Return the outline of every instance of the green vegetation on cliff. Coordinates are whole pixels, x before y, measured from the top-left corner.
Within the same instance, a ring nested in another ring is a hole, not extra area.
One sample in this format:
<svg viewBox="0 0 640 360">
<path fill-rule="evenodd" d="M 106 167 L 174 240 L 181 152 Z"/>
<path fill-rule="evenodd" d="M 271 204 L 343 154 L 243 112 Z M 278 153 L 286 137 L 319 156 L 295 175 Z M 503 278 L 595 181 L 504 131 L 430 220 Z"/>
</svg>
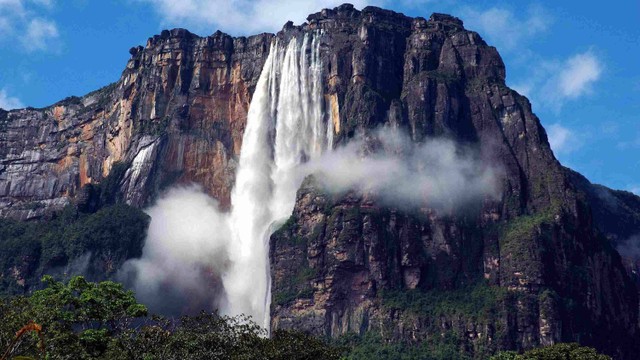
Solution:
<svg viewBox="0 0 640 360">
<path fill-rule="evenodd" d="M 507 313 L 519 295 L 504 288 L 488 285 L 483 280 L 474 285 L 450 290 L 430 289 L 382 291 L 380 295 L 381 303 L 384 307 L 392 312 L 398 312 L 406 324 L 421 323 L 422 331 L 418 336 L 419 340 L 397 344 L 393 337 L 387 337 L 384 341 L 402 349 L 402 353 L 413 353 L 417 352 L 423 356 L 406 357 L 410 359 L 418 358 L 433 359 L 483 359 L 492 354 L 503 344 L 507 343 L 508 335 L 505 330 L 505 324 Z M 473 343 L 468 341 L 470 336 L 478 339 Z"/>
<path fill-rule="evenodd" d="M 47 273 L 65 277 L 67 272 L 74 274 L 85 274 L 89 276 L 104 279 L 114 274 L 125 260 L 140 256 L 150 219 L 142 211 L 123 204 L 117 204 L 102 208 L 94 213 L 82 213 L 70 205 L 47 221 L 23 222 L 7 219 L 0 219 L 0 267 L 3 276 L 0 277 L 0 294 L 17 294 L 22 293 L 37 285 L 39 277 Z"/>
<path fill-rule="evenodd" d="M 344 336 L 335 343 L 345 349 L 342 359 L 347 360 L 452 360 L 469 360 L 473 358 L 459 352 L 460 340 L 448 333 L 436 344 L 427 342 L 415 343 L 396 341 L 386 341 L 380 336 L 369 333 L 361 337 L 352 334 Z M 580 346 L 576 343 L 560 343 L 554 345 L 533 349 L 520 354 L 514 351 L 502 351 L 492 356 L 483 358 L 491 360 L 612 360 L 609 356 L 598 353 L 594 348 Z"/>
<path fill-rule="evenodd" d="M 372 333 L 368 333 L 361 337 L 353 334 L 347 335 L 339 339 L 336 343 L 340 346 L 348 349 L 342 357 L 346 360 L 368 360 L 372 359 L 381 360 L 445 360 L 451 359 L 462 360 L 471 360 L 471 357 L 461 354 L 459 350 L 460 344 L 459 339 L 449 333 L 442 337 L 441 341 L 435 342 L 410 343 L 405 341 L 395 341 L 387 340 L 380 336 Z"/>
<path fill-rule="evenodd" d="M 487 316 L 491 313 L 496 311 L 496 306 L 505 300 L 508 295 L 508 291 L 503 288 L 495 286 L 489 286 L 483 283 L 480 283 L 472 287 L 468 287 L 454 290 L 444 291 L 435 289 L 433 290 L 425 291 L 418 289 L 412 290 L 382 291 L 381 294 L 383 305 L 388 308 L 395 309 L 400 309 L 417 314 L 434 318 L 441 316 L 451 316 L 455 315 L 466 316 Z"/>
</svg>

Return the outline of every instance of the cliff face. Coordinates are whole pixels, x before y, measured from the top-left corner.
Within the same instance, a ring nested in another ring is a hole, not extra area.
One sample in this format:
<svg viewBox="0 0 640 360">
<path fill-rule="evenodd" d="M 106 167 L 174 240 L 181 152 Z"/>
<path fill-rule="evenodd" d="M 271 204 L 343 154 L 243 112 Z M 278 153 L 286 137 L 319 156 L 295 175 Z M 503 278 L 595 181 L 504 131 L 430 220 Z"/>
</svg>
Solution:
<svg viewBox="0 0 640 360">
<path fill-rule="evenodd" d="M 359 11 L 348 5 L 310 15 L 306 24 L 297 27 L 289 23 L 277 35 L 265 34 L 238 39 L 219 33 L 203 39 L 178 28 L 150 39 L 145 47 L 131 48 L 131 57 L 119 82 L 80 98 L 70 98 L 45 109 L 0 111 L 0 215 L 22 219 L 37 218 L 68 203 L 91 204 L 93 195 L 89 184 L 100 183 L 114 167 L 123 172 L 117 183 L 117 198 L 138 207 L 146 205 L 167 185 L 190 182 L 201 184 L 207 192 L 228 206 L 249 103 L 273 37 L 283 39 L 322 29 L 323 94 L 333 116 L 336 144 L 343 144 L 358 133 L 368 136 L 381 126 L 400 127 L 416 144 L 436 136 L 455 140 L 501 167 L 499 199 L 487 198 L 477 206 L 453 213 L 424 208 L 412 211 L 382 204 L 375 196 L 352 194 L 330 196 L 309 177 L 299 190 L 293 216 L 271 239 L 272 328 L 295 328 L 335 337 L 351 332 L 362 333 L 370 331 L 390 339 L 439 344 L 447 342 L 478 359 L 501 348 L 520 349 L 562 341 L 580 341 L 625 359 L 636 350 L 638 327 L 638 295 L 613 246 L 640 230 L 638 198 L 595 186 L 559 164 L 549 146 L 546 134 L 527 99 L 505 86 L 505 67 L 495 48 L 487 45 L 477 33 L 465 30 L 460 19 L 435 13 L 430 19 L 414 18 L 372 7 Z M 619 228 L 614 220 L 624 208 L 624 226 Z M 604 204 L 602 191 L 618 200 Z"/>
<path fill-rule="evenodd" d="M 373 8 L 357 11 L 347 6 L 311 15 L 300 30 L 323 29 L 328 39 L 324 52 L 328 99 L 337 98 L 339 110 L 338 138 L 344 141 L 355 133 L 384 125 L 405 129 L 416 143 L 433 136 L 451 138 L 487 155 L 504 169 L 499 200 L 486 199 L 478 208 L 456 213 L 446 213 L 424 208 L 413 212 L 384 206 L 372 196 L 350 194 L 340 197 L 328 196 L 310 178 L 299 191 L 292 218 L 271 239 L 272 294 L 272 328 L 301 328 L 334 337 L 351 332 L 361 333 L 372 330 L 390 338 L 419 342 L 455 338 L 460 350 L 480 359 L 497 348 L 526 348 L 562 341 L 578 341 L 598 347 L 623 358 L 632 352 L 638 324 L 637 293 L 616 252 L 601 231 L 615 233 L 614 226 L 596 227 L 590 204 L 594 201 L 568 170 L 562 167 L 552 154 L 546 134 L 527 99 L 505 86 L 505 68 L 497 52 L 472 31 L 465 30 L 458 19 L 436 13 L 427 21 Z M 608 221 L 598 215 L 601 226 Z M 457 298 L 458 291 L 469 293 Z"/>
<path fill-rule="evenodd" d="M 201 38 L 181 29 L 175 29 L 149 39 L 145 47 L 131 48 L 132 57 L 118 82 L 80 98 L 69 98 L 45 109 L 26 109 L 0 113 L 0 215 L 23 219 L 39 217 L 49 210 L 60 208 L 77 197 L 85 184 L 98 183 L 106 176 L 116 162 L 124 163 L 127 169 L 120 187 L 120 198 L 135 206 L 143 206 L 163 187 L 173 183 L 192 182 L 201 184 L 207 192 L 227 206 L 251 95 L 269 48 L 272 35 L 266 34 L 245 38 L 234 38 L 218 32 L 209 37 Z"/>
</svg>

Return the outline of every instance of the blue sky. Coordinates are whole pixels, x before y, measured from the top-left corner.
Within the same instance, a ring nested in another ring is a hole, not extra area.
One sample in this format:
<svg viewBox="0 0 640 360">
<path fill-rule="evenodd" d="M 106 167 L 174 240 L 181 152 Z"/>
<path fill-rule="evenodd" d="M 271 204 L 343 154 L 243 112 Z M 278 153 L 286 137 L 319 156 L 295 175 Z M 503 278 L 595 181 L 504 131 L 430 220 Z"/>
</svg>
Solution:
<svg viewBox="0 0 640 360">
<path fill-rule="evenodd" d="M 463 19 L 466 27 L 479 32 L 488 43 L 497 47 L 506 63 L 508 85 L 528 96 L 548 133 L 555 153 L 562 163 L 586 175 L 591 181 L 640 193 L 640 0 L 610 0 L 605 3 L 568 0 L 559 2 L 547 0 L 531 2 L 436 0 L 353 0 L 355 6 L 377 5 L 415 16 L 429 17 L 432 12 L 450 13 Z M 301 24 L 309 13 L 338 5 L 344 1 L 282 0 L 117 0 L 109 1 L 85 0 L 0 0 L 0 108 L 14 108 L 26 106 L 43 107 L 70 95 L 82 95 L 117 80 L 127 61 L 129 47 L 145 44 L 147 38 L 166 28 L 184 27 L 200 35 L 209 35 L 219 29 L 233 35 L 247 35 L 265 31 L 277 32 L 288 19 Z"/>
</svg>

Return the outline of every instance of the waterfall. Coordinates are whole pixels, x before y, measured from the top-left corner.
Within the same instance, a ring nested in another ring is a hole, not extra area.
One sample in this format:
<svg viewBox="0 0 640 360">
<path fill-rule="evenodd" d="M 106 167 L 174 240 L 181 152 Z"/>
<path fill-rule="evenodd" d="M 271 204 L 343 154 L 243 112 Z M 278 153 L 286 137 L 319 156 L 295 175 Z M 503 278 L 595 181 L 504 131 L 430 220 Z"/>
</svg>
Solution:
<svg viewBox="0 0 640 360">
<path fill-rule="evenodd" d="M 298 169 L 299 165 L 318 156 L 333 146 L 333 122 L 329 111 L 325 111 L 322 81 L 322 65 L 320 55 L 321 32 L 303 34 L 302 39 L 294 37 L 285 45 L 276 40 L 271 44 L 270 51 L 258 81 L 249 109 L 234 188 L 231 195 L 232 206 L 229 221 L 231 231 L 230 268 L 222 278 L 227 297 L 226 313 L 231 315 L 244 314 L 252 316 L 257 323 L 269 329 L 270 285 L 269 252 L 269 238 L 275 228 L 291 215 L 295 201 L 296 192 L 304 176 Z"/>
</svg>

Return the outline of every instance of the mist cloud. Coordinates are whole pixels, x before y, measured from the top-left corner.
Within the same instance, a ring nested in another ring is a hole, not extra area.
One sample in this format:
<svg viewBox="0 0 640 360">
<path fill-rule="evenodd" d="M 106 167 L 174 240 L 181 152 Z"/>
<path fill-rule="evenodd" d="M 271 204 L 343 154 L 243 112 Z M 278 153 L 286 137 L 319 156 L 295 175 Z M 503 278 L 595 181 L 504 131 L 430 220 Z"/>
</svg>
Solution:
<svg viewBox="0 0 640 360">
<path fill-rule="evenodd" d="M 621 256 L 629 258 L 636 260 L 640 259 L 640 233 L 620 242 L 616 247 L 617 252 L 618 251 Z"/>
<path fill-rule="evenodd" d="M 24 107 L 23 103 L 17 98 L 11 96 L 7 93 L 6 89 L 2 88 L 1 90 L 0 88 L 0 108 L 7 110 L 11 110 Z"/>
<path fill-rule="evenodd" d="M 370 139 L 361 137 L 303 166 L 304 174 L 314 174 L 327 191 L 337 193 L 353 190 L 362 193 L 373 194 L 387 204 L 402 207 L 431 207 L 437 209 L 454 209 L 474 201 L 481 200 L 486 197 L 495 198 L 499 195 L 498 177 L 501 172 L 499 168 L 487 164 L 468 149 L 464 149 L 449 139 L 430 139 L 421 144 L 415 144 L 402 132 L 390 129 L 384 129 L 376 132 Z"/>
<path fill-rule="evenodd" d="M 146 211 L 152 218 L 144 248 L 142 258 L 126 262 L 120 275 L 135 291 L 139 300 L 150 306 L 151 310 L 166 314 L 180 314 L 199 311 L 203 309 L 214 310 L 224 302 L 222 286 L 220 278 L 228 265 L 228 253 L 229 231 L 225 215 L 219 211 L 217 201 L 205 194 L 199 186 L 173 188 L 158 200 L 156 204 Z"/>
</svg>

